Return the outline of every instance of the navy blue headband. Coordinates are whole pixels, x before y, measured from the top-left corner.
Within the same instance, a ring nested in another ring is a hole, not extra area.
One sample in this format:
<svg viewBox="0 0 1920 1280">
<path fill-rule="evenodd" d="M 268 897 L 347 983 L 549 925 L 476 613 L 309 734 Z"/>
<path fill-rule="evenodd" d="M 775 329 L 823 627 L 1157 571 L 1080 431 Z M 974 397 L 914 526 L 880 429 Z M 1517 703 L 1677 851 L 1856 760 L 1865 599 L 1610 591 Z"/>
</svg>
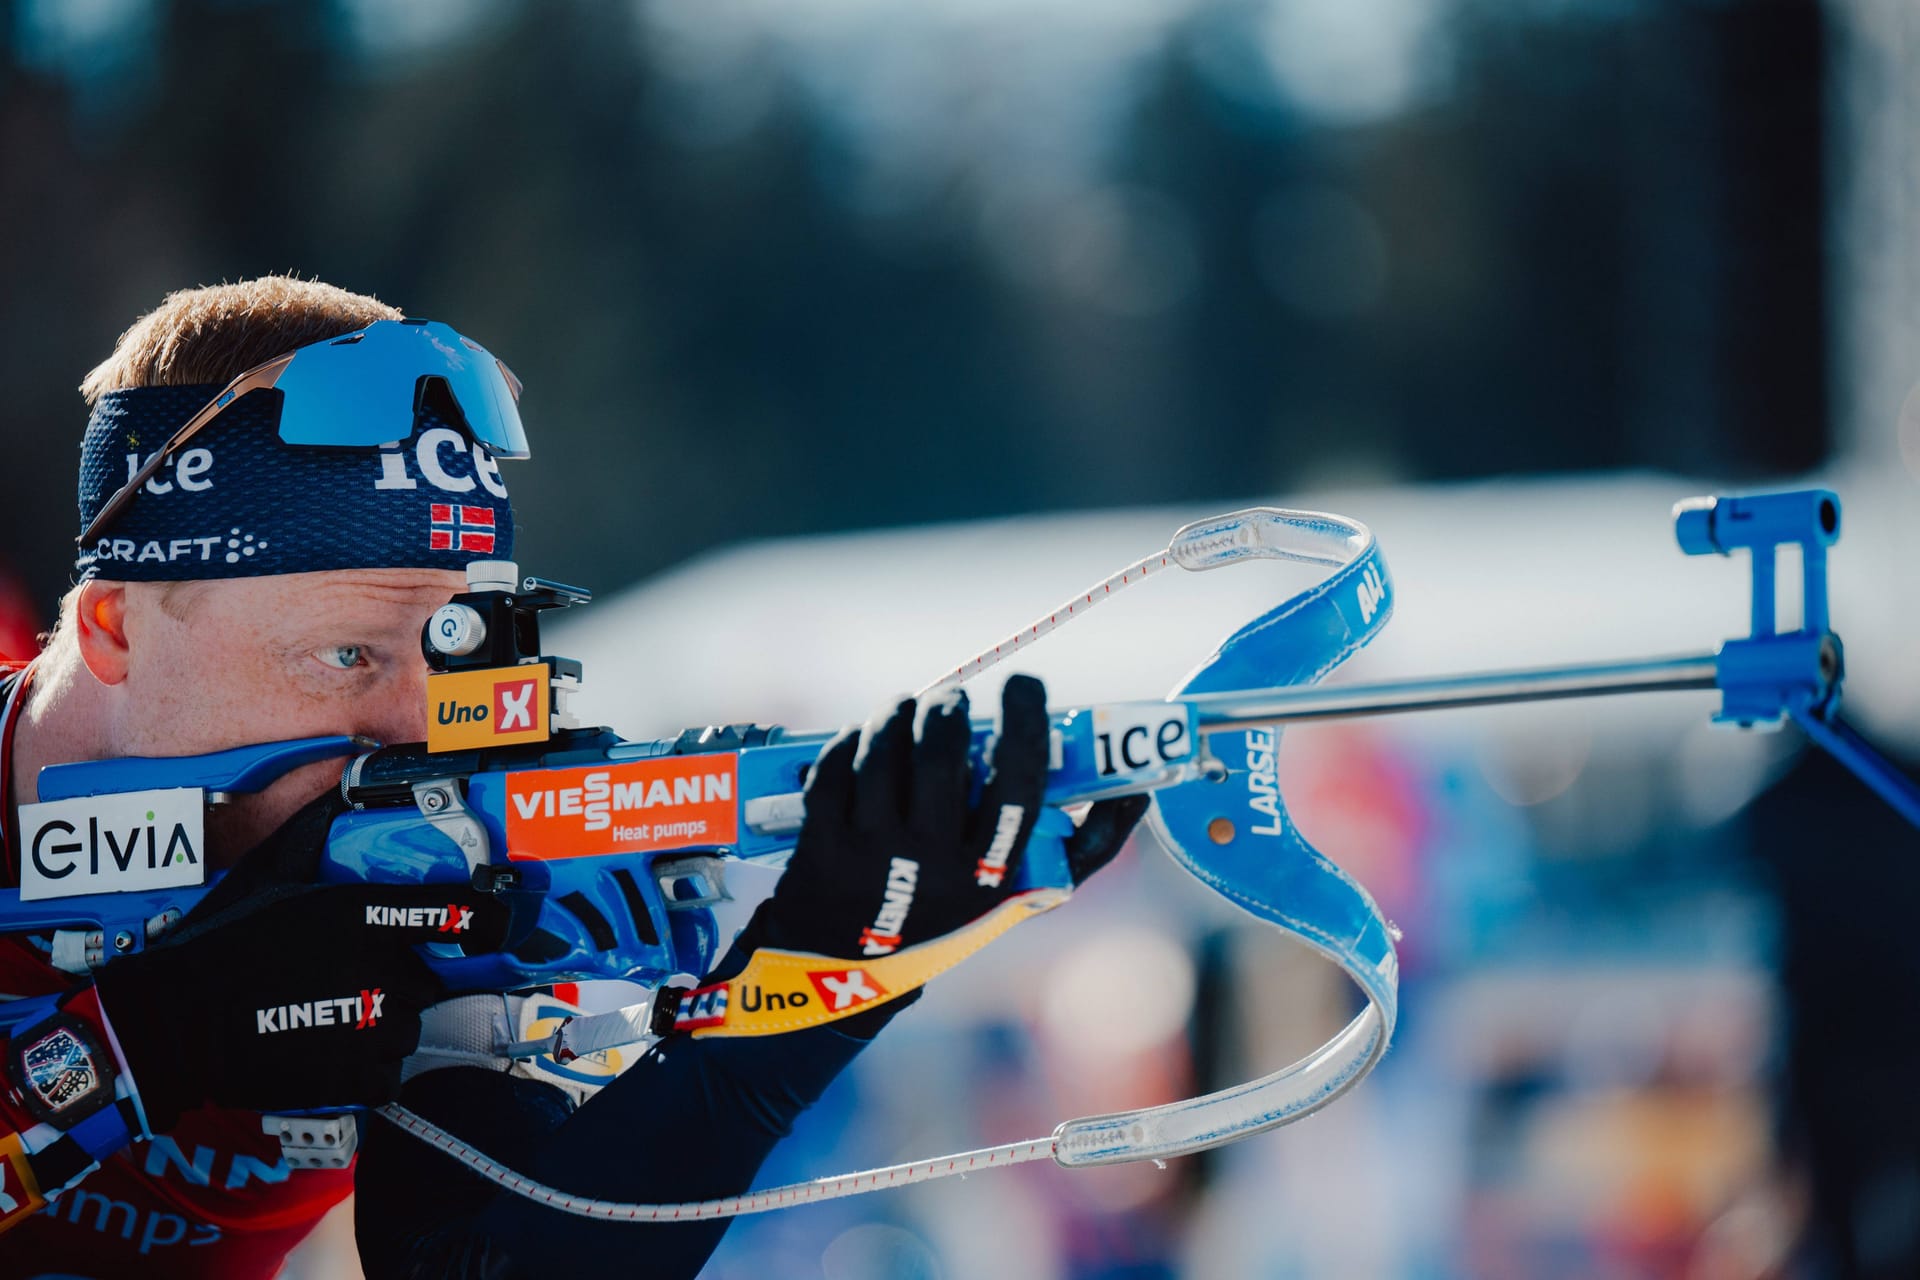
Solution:
<svg viewBox="0 0 1920 1280">
<path fill-rule="evenodd" d="M 391 567 L 463 569 L 473 559 L 512 559 L 511 505 L 492 455 L 430 409 L 420 410 L 410 439 L 382 449 L 331 449 L 287 446 L 277 437 L 280 391 L 253 391 L 224 410 L 159 472 L 77 558 L 78 575 L 124 581 L 165 581 L 248 577 L 347 568 Z M 222 388 L 217 385 L 116 390 L 99 397 L 83 440 L 78 493 L 82 529 L 140 464 Z"/>
</svg>

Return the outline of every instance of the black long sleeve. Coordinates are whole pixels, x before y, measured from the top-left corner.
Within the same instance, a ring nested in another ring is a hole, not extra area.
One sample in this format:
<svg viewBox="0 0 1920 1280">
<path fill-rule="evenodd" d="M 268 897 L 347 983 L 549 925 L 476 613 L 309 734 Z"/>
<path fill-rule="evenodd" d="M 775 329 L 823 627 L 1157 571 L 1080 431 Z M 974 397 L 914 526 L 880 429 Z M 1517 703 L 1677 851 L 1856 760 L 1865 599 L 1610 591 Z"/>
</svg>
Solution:
<svg viewBox="0 0 1920 1280">
<path fill-rule="evenodd" d="M 828 1027 L 779 1036 L 743 1039 L 671 1037 L 575 1112 L 554 1086 L 484 1070 L 459 1068 L 427 1073 L 410 1082 L 401 1102 L 512 1167 L 550 1185 L 600 1199 L 664 1203 L 714 1198 L 743 1192 L 775 1144 L 867 1043 Z M 356 1232 L 367 1277 L 472 1277 L 486 1280 L 590 1273 L 693 1277 L 703 1267 L 726 1230 L 727 1220 L 686 1224 L 640 1225 L 587 1220 L 505 1192 L 376 1117 L 367 1118 L 356 1181 Z"/>
</svg>

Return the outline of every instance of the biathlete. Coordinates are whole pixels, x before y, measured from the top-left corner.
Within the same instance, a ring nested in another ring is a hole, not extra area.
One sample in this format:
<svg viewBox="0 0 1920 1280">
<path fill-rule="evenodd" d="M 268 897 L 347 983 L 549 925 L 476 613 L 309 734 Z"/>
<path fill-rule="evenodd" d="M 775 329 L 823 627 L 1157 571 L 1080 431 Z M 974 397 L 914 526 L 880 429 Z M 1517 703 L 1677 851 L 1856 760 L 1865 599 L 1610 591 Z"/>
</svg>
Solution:
<svg viewBox="0 0 1920 1280">
<path fill-rule="evenodd" d="M 120 958 L 52 934 L 0 937 L 0 993 L 12 1002 L 0 1123 L 0 1277 L 273 1276 L 292 1248 L 350 1193 L 362 1264 L 369 1276 L 694 1275 L 717 1244 L 726 1222 L 642 1226 L 583 1220 L 504 1192 L 377 1119 L 364 1120 L 358 1157 L 343 1169 L 290 1169 L 260 1113 L 401 1102 L 543 1182 L 603 1199 L 674 1203 L 740 1193 L 799 1114 L 913 996 L 877 1004 L 832 1025 L 757 1039 L 668 1037 L 601 1088 L 567 1090 L 503 1064 L 402 1072 L 441 989 L 415 951 L 455 920 L 468 950 L 514 945 L 518 925 L 502 899 L 442 886 L 315 885 L 320 850 L 341 802 L 338 761 L 303 766 L 260 791 L 207 808 L 200 859 L 222 877 L 194 911 L 155 944 Z M 189 755 L 290 738 L 345 734 L 396 744 L 427 736 L 423 622 L 464 585 L 469 560 L 512 558 L 513 516 L 499 460 L 526 454 L 513 375 L 477 343 L 319 282 L 266 278 L 176 293 L 130 328 L 81 388 L 93 408 L 80 453 L 78 575 L 42 653 L 0 679 L 0 872 L 42 896 L 114 890 L 119 851 L 153 815 L 113 814 L 83 831 L 45 816 L 35 782 L 46 765 L 116 757 Z M 970 801 L 966 699 L 900 704 L 831 743 L 814 769 L 794 859 L 712 976 L 732 976 L 763 946 L 849 958 L 879 917 L 903 949 L 969 927 L 1012 891 L 973 873 L 989 850 L 1015 865 L 1043 803 L 1048 723 L 1038 681 L 1008 681 L 990 783 Z M 1095 806 L 1067 847 L 1076 883 L 1111 859 L 1146 806 L 1136 798 Z M 901 857 L 918 866 L 904 905 L 888 873 Z"/>
</svg>

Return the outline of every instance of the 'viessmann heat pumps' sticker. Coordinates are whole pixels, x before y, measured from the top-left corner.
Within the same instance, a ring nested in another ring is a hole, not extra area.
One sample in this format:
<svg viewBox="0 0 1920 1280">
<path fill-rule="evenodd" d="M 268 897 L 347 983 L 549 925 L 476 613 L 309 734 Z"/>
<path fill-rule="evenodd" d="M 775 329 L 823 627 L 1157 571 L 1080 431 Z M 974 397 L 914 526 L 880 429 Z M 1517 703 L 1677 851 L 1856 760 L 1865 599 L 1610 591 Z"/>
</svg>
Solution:
<svg viewBox="0 0 1920 1280">
<path fill-rule="evenodd" d="M 730 844 L 737 839 L 738 756 L 731 753 L 664 757 L 622 764 L 508 774 L 506 782 L 506 831 L 510 859 L 549 859 Z"/>
<path fill-rule="evenodd" d="M 196 886 L 205 882 L 204 837 L 204 793 L 199 787 L 131 792 L 24 805 L 19 808 L 22 843 L 21 900 L 32 901 L 98 893 Z"/>
</svg>

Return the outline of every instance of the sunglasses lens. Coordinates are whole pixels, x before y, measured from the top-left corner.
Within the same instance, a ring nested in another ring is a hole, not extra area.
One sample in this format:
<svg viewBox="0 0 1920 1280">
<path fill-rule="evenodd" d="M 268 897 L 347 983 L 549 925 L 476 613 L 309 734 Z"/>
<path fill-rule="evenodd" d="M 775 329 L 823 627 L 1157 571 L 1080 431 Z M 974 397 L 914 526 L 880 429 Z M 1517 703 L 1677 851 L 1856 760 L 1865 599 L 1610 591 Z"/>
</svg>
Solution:
<svg viewBox="0 0 1920 1280">
<path fill-rule="evenodd" d="M 413 431 L 416 391 L 421 377 L 440 378 L 458 407 L 473 438 L 501 458 L 525 458 L 530 454 L 514 396 L 498 359 L 444 324 L 380 321 L 355 334 L 301 349 L 275 384 L 284 394 L 279 433 L 287 444 L 314 447 L 372 447 L 408 438 Z"/>
</svg>

